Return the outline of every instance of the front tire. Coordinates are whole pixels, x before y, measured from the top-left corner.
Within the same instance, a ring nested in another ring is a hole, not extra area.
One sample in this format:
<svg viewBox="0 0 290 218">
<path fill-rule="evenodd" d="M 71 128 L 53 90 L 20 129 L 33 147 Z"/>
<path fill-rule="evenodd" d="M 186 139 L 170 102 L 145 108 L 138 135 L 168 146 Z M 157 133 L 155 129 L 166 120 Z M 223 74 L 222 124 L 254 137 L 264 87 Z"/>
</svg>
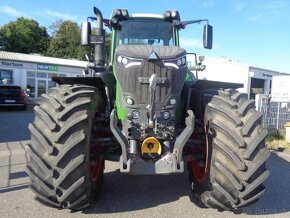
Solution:
<svg viewBox="0 0 290 218">
<path fill-rule="evenodd" d="M 262 183 L 269 177 L 269 172 L 265 166 L 265 162 L 270 155 L 270 151 L 265 146 L 264 140 L 267 134 L 267 130 L 262 128 L 261 123 L 262 113 L 256 111 L 254 101 L 252 100 L 247 100 L 247 96 L 234 90 L 207 90 L 195 94 L 195 100 L 200 102 L 201 107 L 195 108 L 195 112 L 202 117 L 205 131 L 205 135 L 204 163 L 203 168 L 199 169 L 192 160 L 188 162 L 190 180 L 194 199 L 202 206 L 214 208 L 221 210 L 234 210 L 255 203 L 264 192 L 266 190 Z M 203 172 L 198 174 L 195 172 Z"/>
<path fill-rule="evenodd" d="M 98 112 L 102 110 L 102 103 L 100 95 L 97 89 L 93 87 L 80 85 L 62 85 L 58 87 L 51 89 L 49 94 L 42 95 L 43 101 L 42 105 L 34 107 L 35 115 L 35 119 L 33 123 L 28 126 L 31 133 L 31 143 L 25 148 L 30 159 L 27 165 L 27 172 L 31 180 L 30 188 L 36 195 L 37 199 L 46 204 L 51 206 L 63 208 L 80 209 L 86 207 L 93 201 L 101 186 L 103 177 L 104 161 L 97 156 L 91 154 L 91 143 L 94 120 Z"/>
</svg>

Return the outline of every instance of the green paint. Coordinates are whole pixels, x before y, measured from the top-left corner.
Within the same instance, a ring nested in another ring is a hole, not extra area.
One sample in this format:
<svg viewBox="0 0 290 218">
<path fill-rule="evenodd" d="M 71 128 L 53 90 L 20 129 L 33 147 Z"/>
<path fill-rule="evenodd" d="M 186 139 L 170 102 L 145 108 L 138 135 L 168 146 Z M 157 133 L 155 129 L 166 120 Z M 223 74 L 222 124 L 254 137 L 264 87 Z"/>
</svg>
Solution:
<svg viewBox="0 0 290 218">
<path fill-rule="evenodd" d="M 180 46 L 179 39 L 179 33 L 178 29 L 175 29 L 175 44 L 178 48 Z"/>
<path fill-rule="evenodd" d="M 120 104 L 120 99 L 118 99 L 122 96 L 123 96 L 122 92 L 121 90 L 120 92 L 118 87 L 119 87 L 117 84 L 116 93 L 116 101 L 117 115 L 118 119 L 122 120 L 123 122 L 126 118 L 126 113 L 127 115 L 126 109 L 121 107 Z"/>
<path fill-rule="evenodd" d="M 123 121 L 124 120 L 126 119 L 126 109 L 121 107 L 120 104 L 120 100 L 119 98 L 123 96 L 122 91 L 123 90 L 119 90 L 119 85 L 118 79 L 115 72 L 114 61 L 114 57 L 116 45 L 115 39 L 116 41 L 116 32 L 117 31 L 113 30 L 111 36 L 112 37 L 111 42 L 110 59 L 110 65 L 113 66 L 113 74 L 116 80 L 116 99 L 115 104 L 117 111 L 117 118 Z"/>
<path fill-rule="evenodd" d="M 113 66 L 114 61 L 115 47 L 116 47 L 115 43 L 116 31 L 113 29 L 111 36 L 111 44 L 110 57 L 110 61 L 109 65 L 112 66 Z"/>
<path fill-rule="evenodd" d="M 119 86 L 118 83 L 119 85 L 118 78 L 116 76 L 114 64 L 113 66 L 112 64 L 113 68 L 113 73 L 116 80 L 116 99 L 115 104 L 117 111 L 117 118 L 123 121 L 124 120 L 126 119 L 126 113 L 127 115 L 126 109 L 121 107 L 120 102 L 120 97 L 123 97 L 123 93 L 122 90 L 119 90 Z"/>
<path fill-rule="evenodd" d="M 186 74 L 185 81 L 187 81 L 191 80 L 191 78 L 189 74 L 190 73 L 192 73 L 190 71 Z"/>
</svg>

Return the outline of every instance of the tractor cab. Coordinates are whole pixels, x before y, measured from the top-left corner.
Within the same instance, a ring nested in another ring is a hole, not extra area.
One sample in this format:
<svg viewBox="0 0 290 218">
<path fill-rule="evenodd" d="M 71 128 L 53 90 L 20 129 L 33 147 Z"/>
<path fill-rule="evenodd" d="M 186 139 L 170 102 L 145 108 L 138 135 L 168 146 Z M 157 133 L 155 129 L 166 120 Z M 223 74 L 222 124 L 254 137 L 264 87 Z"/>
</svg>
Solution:
<svg viewBox="0 0 290 218">
<path fill-rule="evenodd" d="M 196 23 L 207 22 L 204 26 L 203 40 L 204 48 L 211 49 L 212 47 L 212 26 L 208 24 L 208 20 L 204 19 L 185 21 L 181 21 L 179 12 L 175 10 L 169 11 L 165 11 L 163 15 L 151 14 L 130 14 L 126 9 L 117 9 L 113 10 L 112 15 L 110 19 L 103 19 L 102 15 L 98 9 L 94 7 L 94 11 L 97 17 L 89 17 L 87 22 L 82 23 L 82 31 L 81 44 L 90 46 L 95 44 L 95 53 L 99 53 L 98 57 L 95 54 L 96 63 L 100 65 L 105 63 L 105 61 L 98 61 L 101 55 L 104 59 L 104 52 L 105 32 L 103 29 L 103 24 L 109 28 L 112 32 L 110 58 L 111 56 L 110 65 L 113 64 L 114 55 L 116 47 L 120 45 L 137 45 L 160 46 L 175 46 L 179 47 L 179 31 L 187 26 L 187 25 Z M 89 20 L 97 21 L 97 27 L 95 28 L 94 35 Z"/>
<path fill-rule="evenodd" d="M 179 30 L 180 30 L 186 27 L 186 25 L 193 23 L 199 23 L 205 21 L 208 23 L 204 27 L 204 47 L 210 49 L 211 49 L 212 45 L 212 26 L 209 25 L 207 20 L 196 20 L 181 22 L 179 12 L 175 10 L 171 11 L 165 11 L 163 15 L 149 14 L 133 14 L 129 15 L 128 11 L 123 9 L 115 9 L 113 12 L 108 26 L 112 29 L 112 36 L 111 53 L 115 54 L 114 53 L 117 46 L 122 45 L 136 45 L 159 46 L 174 46 L 179 47 Z M 113 63 L 113 55 L 112 55 L 111 63 Z"/>
</svg>

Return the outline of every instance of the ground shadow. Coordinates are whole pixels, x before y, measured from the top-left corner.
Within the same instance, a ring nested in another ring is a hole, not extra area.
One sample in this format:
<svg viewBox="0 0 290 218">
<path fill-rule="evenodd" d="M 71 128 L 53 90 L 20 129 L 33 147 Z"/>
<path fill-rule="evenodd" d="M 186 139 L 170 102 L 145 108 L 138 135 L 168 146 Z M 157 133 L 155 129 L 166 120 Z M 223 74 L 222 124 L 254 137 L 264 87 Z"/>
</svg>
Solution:
<svg viewBox="0 0 290 218">
<path fill-rule="evenodd" d="M 275 153 L 272 152 L 271 156 L 267 163 L 267 167 L 270 171 L 270 176 L 265 183 L 266 191 L 259 201 L 255 204 L 247 208 L 241 210 L 241 212 L 246 214 L 253 215 L 257 215 L 276 214 L 285 213 L 290 211 L 290 157 L 288 161 L 282 158 Z"/>
<path fill-rule="evenodd" d="M 2 107 L 0 104 L 0 112 L 25 112 L 25 110 L 23 110 L 19 107 Z"/>
<path fill-rule="evenodd" d="M 3 142 L 19 141 L 28 140 L 30 139 L 30 134 L 28 128 L 28 124 L 34 121 L 34 115 L 32 111 L 33 106 L 29 105 L 26 111 L 21 111 L 16 108 L 1 108 L 0 106 L 0 143 Z"/>
<path fill-rule="evenodd" d="M 83 213 L 90 214 L 118 213 L 120 212 L 140 210 L 154 207 L 171 202 L 177 201 L 180 197 L 188 195 L 189 191 L 187 173 L 163 176 L 159 175 L 157 176 L 133 176 L 125 174 L 121 174 L 118 170 L 110 173 L 106 173 L 103 188 L 98 200 L 91 206 L 83 211 Z"/>
<path fill-rule="evenodd" d="M 133 176 L 122 174 L 118 171 L 105 174 L 105 181 L 102 192 L 95 204 L 84 210 L 81 212 L 88 214 L 100 214 L 125 212 L 145 209 L 176 201 L 183 196 L 188 196 L 190 199 L 190 191 L 187 173 L 165 176 Z M 273 152 L 267 164 L 267 166 L 271 173 L 269 179 L 265 182 L 266 191 L 259 201 L 253 205 L 235 212 L 237 214 L 257 215 L 278 214 L 286 213 L 290 211 L 290 163 Z"/>
</svg>

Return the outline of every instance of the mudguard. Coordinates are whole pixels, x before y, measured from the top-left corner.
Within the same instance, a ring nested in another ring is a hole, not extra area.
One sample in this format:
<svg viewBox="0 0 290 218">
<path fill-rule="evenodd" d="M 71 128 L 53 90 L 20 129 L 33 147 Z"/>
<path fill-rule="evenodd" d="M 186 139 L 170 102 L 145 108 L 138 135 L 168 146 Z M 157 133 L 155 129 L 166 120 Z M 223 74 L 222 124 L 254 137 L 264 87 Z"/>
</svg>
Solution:
<svg viewBox="0 0 290 218">
<path fill-rule="evenodd" d="M 101 78 L 97 77 L 53 77 L 52 80 L 53 81 L 60 85 L 67 84 L 72 84 L 70 85 L 76 84 L 80 84 L 87 85 L 95 87 L 101 87 L 105 85 L 104 81 Z"/>
<path fill-rule="evenodd" d="M 95 87 L 103 87 L 105 86 L 109 88 L 110 89 L 114 89 L 115 85 L 116 85 L 116 81 L 112 72 L 110 71 L 105 71 L 107 70 L 103 71 L 95 72 L 93 77 L 53 77 L 52 80 L 60 85 L 65 84 L 69 84 L 73 85 L 74 84 L 78 84 L 87 85 Z"/>
<path fill-rule="evenodd" d="M 185 87 L 190 88 L 197 90 L 210 89 L 216 89 L 220 88 L 227 89 L 231 88 L 232 89 L 243 88 L 243 84 L 235 83 L 220 82 L 216 81 L 206 80 L 197 80 L 193 81 L 186 81 L 185 83 Z"/>
</svg>

